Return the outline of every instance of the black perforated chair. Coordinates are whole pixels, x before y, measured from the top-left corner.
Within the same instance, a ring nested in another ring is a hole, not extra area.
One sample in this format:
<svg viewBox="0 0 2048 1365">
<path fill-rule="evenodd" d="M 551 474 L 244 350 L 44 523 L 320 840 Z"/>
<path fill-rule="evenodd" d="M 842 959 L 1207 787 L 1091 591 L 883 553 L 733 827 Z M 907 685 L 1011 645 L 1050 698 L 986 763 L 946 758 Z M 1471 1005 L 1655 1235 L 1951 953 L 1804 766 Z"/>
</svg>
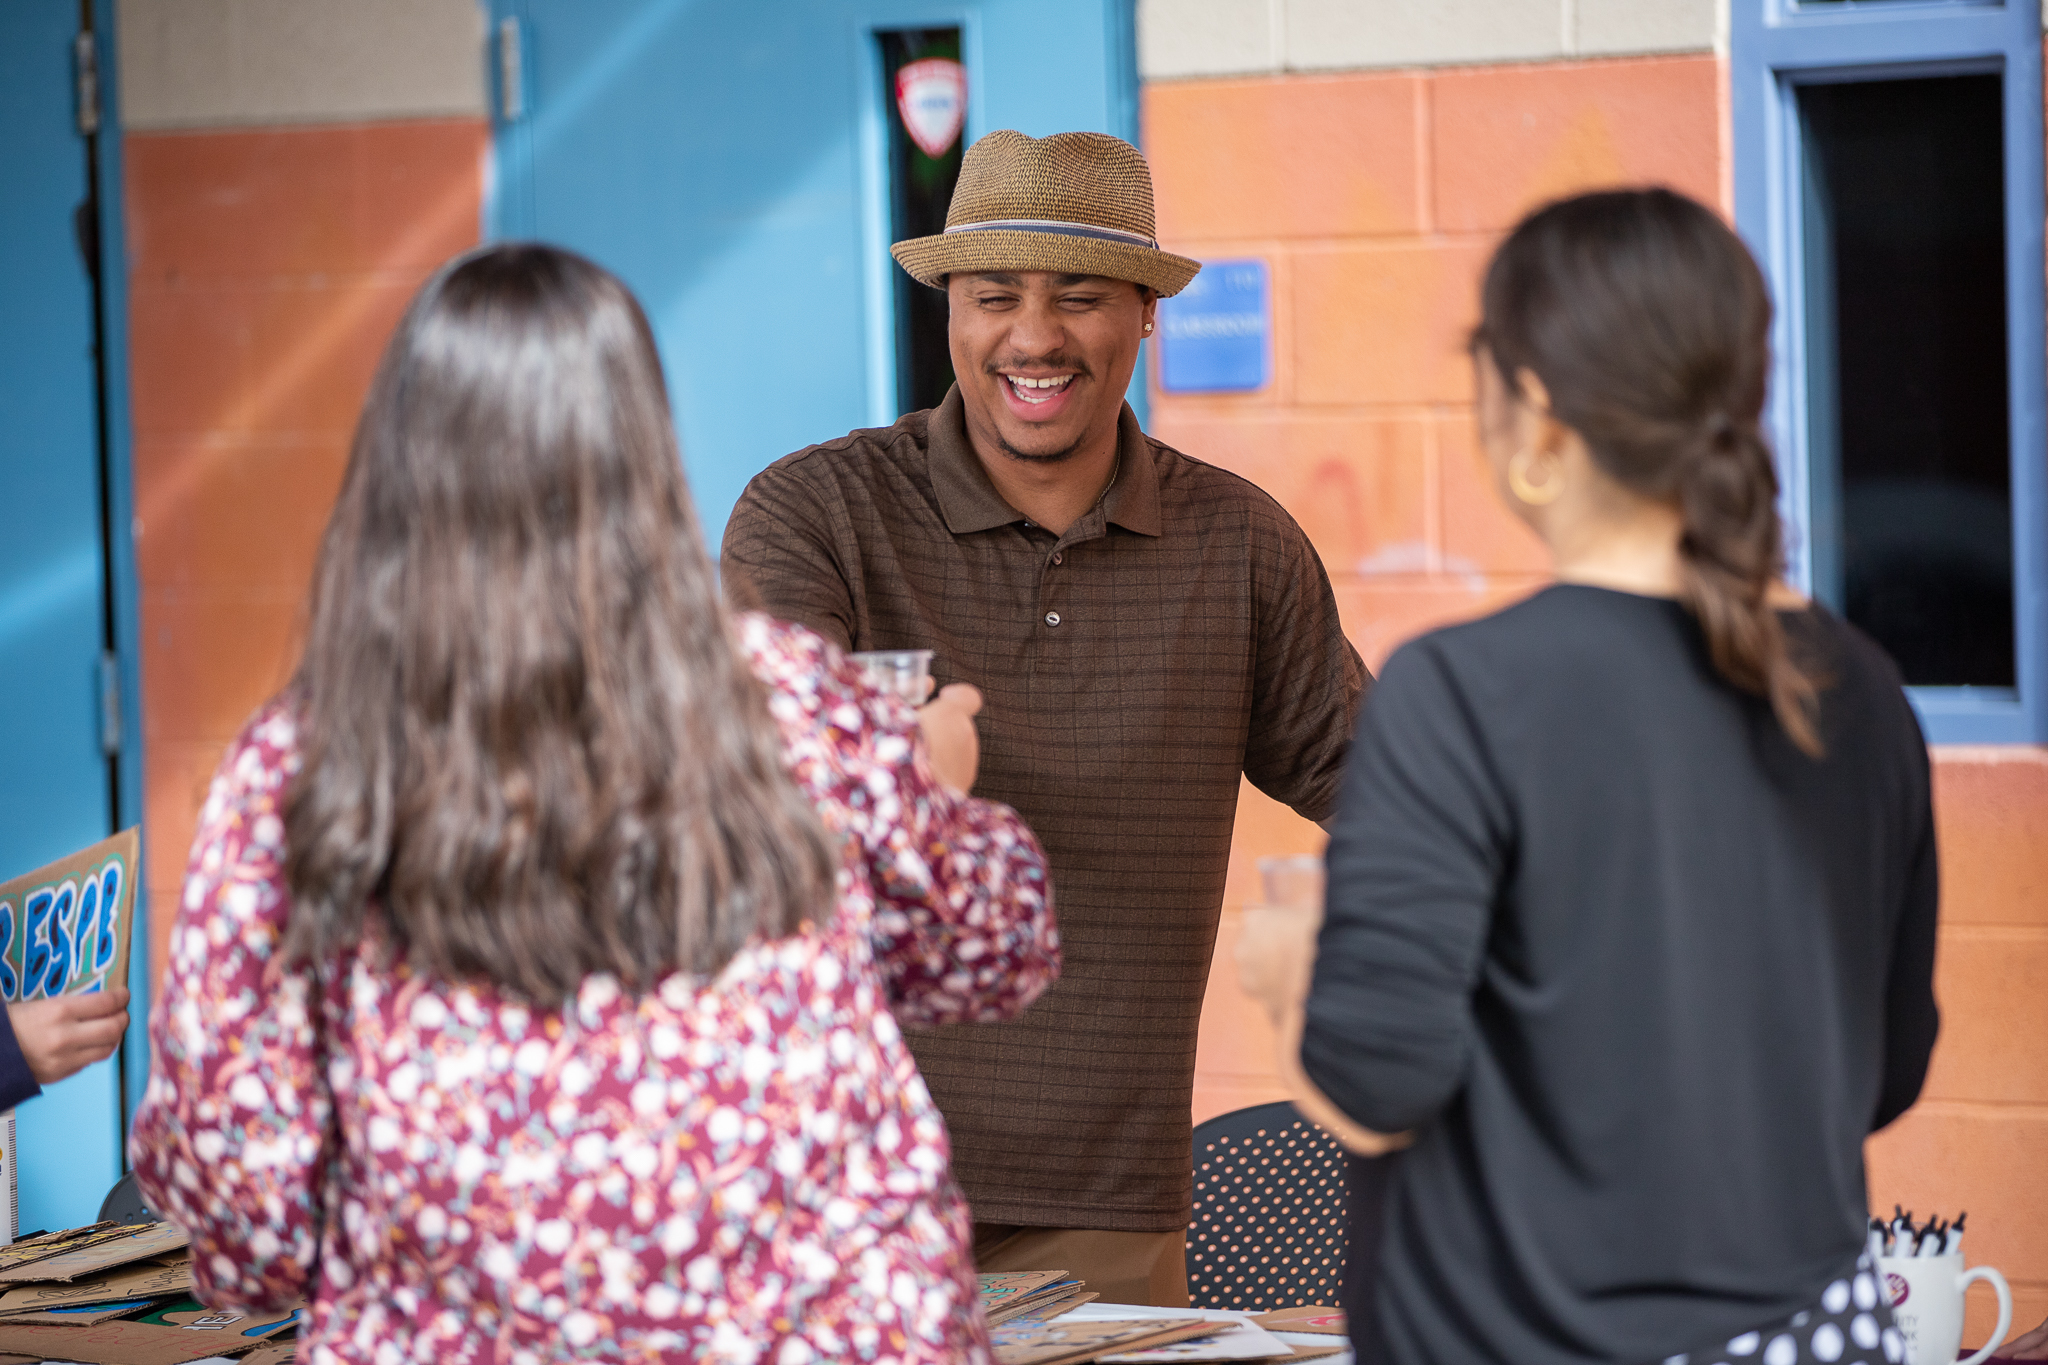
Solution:
<svg viewBox="0 0 2048 1365">
<path fill-rule="evenodd" d="M 1209 1120 L 1195 1129 L 1193 1139 L 1194 1177 L 1193 1211 L 1187 1238 L 1187 1274 L 1193 1307 L 1261 1312 L 1312 1304 L 1338 1305 L 1347 1231 L 1346 1151 L 1284 1101 L 1241 1109 Z"/>
</svg>

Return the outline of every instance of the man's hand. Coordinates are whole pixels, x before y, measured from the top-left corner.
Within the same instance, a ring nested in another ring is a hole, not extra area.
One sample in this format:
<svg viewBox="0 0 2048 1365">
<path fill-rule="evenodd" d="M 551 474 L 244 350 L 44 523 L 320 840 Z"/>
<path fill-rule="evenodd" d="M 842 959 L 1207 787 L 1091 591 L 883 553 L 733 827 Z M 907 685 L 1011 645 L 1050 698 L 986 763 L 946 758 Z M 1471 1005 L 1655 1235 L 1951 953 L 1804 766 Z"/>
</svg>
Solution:
<svg viewBox="0 0 2048 1365">
<path fill-rule="evenodd" d="M 50 1085 L 113 1053 L 129 1025 L 127 1006 L 130 994 L 125 987 L 90 993 L 71 994 L 39 1001 L 12 1003 L 7 1006 L 11 1028 L 37 1082 Z"/>
<path fill-rule="evenodd" d="M 2040 1326 L 2005 1344 L 1996 1354 L 2004 1358 L 2020 1360 L 2031 1360 L 2048 1359 L 2048 1320 Z"/>
<path fill-rule="evenodd" d="M 1304 1025 L 1304 1006 L 1312 981 L 1318 934 L 1323 915 L 1321 906 L 1252 906 L 1243 910 L 1235 954 L 1241 988 L 1262 1006 L 1279 1036 L 1278 1075 L 1297 1110 L 1351 1151 L 1364 1156 L 1378 1156 L 1409 1145 L 1412 1134 L 1381 1134 L 1353 1122 L 1314 1086 L 1301 1067 L 1299 1056 Z"/>
<path fill-rule="evenodd" d="M 1243 909 L 1234 953 L 1240 987 L 1265 1009 L 1268 1019 L 1277 1025 L 1288 1011 L 1298 1008 L 1306 998 L 1311 979 L 1322 912 L 1321 906 L 1253 906 Z"/>
<path fill-rule="evenodd" d="M 974 719 L 983 705 L 982 694 L 972 684 L 956 683 L 941 689 L 936 698 L 919 709 L 919 719 L 926 745 L 931 768 L 940 781 L 957 795 L 964 796 L 970 792 L 978 774 L 978 733 Z"/>
</svg>

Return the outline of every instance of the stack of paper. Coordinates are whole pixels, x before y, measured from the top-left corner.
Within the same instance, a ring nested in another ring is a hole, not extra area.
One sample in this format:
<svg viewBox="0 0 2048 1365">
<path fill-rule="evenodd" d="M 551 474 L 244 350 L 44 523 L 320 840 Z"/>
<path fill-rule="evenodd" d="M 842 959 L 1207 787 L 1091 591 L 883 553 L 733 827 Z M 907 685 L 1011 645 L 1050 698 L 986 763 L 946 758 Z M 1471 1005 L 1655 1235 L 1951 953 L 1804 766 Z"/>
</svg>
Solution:
<svg viewBox="0 0 2048 1365">
<path fill-rule="evenodd" d="M 173 1224 L 97 1224 L 69 1231 L 41 1234 L 0 1249 L 0 1365 L 56 1359 L 99 1365 L 177 1365 L 214 1356 L 240 1356 L 239 1365 L 286 1365 L 292 1358 L 298 1311 L 253 1315 L 209 1309 L 193 1299 L 187 1236 Z"/>
</svg>

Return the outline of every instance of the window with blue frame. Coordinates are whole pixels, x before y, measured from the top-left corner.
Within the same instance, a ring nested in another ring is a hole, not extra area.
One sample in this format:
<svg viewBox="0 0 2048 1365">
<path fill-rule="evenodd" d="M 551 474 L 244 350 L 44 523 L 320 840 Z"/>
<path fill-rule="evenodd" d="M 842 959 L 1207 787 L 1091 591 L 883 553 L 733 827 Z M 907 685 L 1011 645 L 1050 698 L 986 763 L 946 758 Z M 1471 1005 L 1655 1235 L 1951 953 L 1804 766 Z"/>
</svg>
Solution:
<svg viewBox="0 0 2048 1365">
<path fill-rule="evenodd" d="M 2048 549 L 2043 428 L 2043 144 L 2040 0 L 1734 0 L 1730 34 L 1737 224 L 1769 272 L 1778 306 L 1771 415 L 1784 483 L 1793 573 L 1813 594 L 1875 638 L 1897 661 L 1932 741 L 2039 742 L 2048 739 L 2048 638 L 2041 621 Z"/>
</svg>

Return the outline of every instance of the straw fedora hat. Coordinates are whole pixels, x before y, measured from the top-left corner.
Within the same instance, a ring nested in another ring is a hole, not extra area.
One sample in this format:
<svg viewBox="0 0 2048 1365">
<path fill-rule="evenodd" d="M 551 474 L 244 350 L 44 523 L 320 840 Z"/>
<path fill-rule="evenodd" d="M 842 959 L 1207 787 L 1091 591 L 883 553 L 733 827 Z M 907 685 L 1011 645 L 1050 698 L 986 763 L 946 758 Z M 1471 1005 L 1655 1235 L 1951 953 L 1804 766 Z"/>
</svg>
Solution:
<svg viewBox="0 0 2048 1365">
<path fill-rule="evenodd" d="M 997 130 L 979 139 L 965 154 L 942 234 L 905 240 L 890 248 L 895 260 L 919 282 L 942 289 L 949 273 L 1042 270 L 1128 280 L 1169 296 L 1182 290 L 1201 268 L 1199 262 L 1158 249 L 1151 178 L 1144 155 L 1124 140 L 1101 133 L 1065 132 L 1038 139 L 1013 130 Z"/>
</svg>

